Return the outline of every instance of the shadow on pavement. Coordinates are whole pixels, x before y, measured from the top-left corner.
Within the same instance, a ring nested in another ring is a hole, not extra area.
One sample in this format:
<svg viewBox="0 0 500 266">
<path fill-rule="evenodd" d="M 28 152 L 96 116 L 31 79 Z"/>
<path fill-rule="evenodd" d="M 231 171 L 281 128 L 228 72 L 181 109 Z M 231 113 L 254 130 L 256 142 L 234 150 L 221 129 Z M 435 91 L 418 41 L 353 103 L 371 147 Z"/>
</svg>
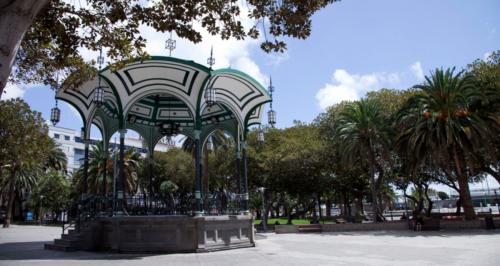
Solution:
<svg viewBox="0 0 500 266">
<path fill-rule="evenodd" d="M 452 231 L 413 231 L 409 230 L 407 231 L 360 231 L 338 232 L 324 232 L 319 234 L 323 236 L 336 236 L 334 235 L 343 236 L 359 236 L 363 235 L 378 236 L 383 236 L 406 237 L 444 237 L 463 236 L 468 235 L 472 236 L 477 235 L 491 235 L 500 234 L 500 230 L 474 230 Z"/>
<path fill-rule="evenodd" d="M 39 241 L 33 242 L 18 242 L 0 243 L 0 261 L 5 260 L 98 260 L 117 260 L 128 259 L 132 260 L 139 259 L 150 256 L 163 255 L 167 254 L 126 254 L 106 252 L 89 252 L 83 251 L 67 252 L 48 250 L 44 250 L 44 244 L 53 242 Z"/>
</svg>

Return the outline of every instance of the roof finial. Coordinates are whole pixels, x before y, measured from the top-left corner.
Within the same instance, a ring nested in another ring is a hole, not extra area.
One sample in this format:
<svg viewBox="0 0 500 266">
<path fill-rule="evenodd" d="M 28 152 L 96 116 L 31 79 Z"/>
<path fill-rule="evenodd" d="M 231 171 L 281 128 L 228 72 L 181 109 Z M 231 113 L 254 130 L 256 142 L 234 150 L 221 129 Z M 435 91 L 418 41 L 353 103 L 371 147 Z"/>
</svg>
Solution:
<svg viewBox="0 0 500 266">
<path fill-rule="evenodd" d="M 172 52 L 176 47 L 176 42 L 172 37 L 172 33 L 170 30 L 170 35 L 169 39 L 167 39 L 165 43 L 165 47 L 168 51 L 169 49 L 169 56 L 171 57 Z"/>
<path fill-rule="evenodd" d="M 213 46 L 211 46 L 211 49 L 210 56 L 207 60 L 207 64 L 211 67 L 209 68 L 212 69 L 212 67 L 215 63 L 215 58 L 213 56 Z"/>
</svg>

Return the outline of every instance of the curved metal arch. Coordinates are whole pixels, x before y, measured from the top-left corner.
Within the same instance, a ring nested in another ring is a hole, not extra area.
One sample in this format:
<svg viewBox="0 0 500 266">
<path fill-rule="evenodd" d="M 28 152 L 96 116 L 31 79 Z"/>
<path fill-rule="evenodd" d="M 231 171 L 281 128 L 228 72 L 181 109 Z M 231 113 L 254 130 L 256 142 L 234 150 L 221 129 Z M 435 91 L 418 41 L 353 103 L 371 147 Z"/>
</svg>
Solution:
<svg viewBox="0 0 500 266">
<path fill-rule="evenodd" d="M 228 109 L 233 114 L 236 119 L 236 120 L 240 126 L 242 126 L 244 122 L 244 121 L 241 116 L 237 115 L 240 113 L 235 110 L 234 111 L 234 106 L 227 104 L 225 100 L 221 101 L 218 101 L 217 103 L 222 105 Z M 205 102 L 202 106 L 201 109 L 203 110 L 208 107 Z"/>
<path fill-rule="evenodd" d="M 247 134 L 248 130 L 249 127 L 253 125 L 262 125 L 261 118 L 264 112 L 264 104 L 268 103 L 266 102 L 264 102 L 263 104 L 257 105 L 253 108 L 251 112 L 249 112 L 245 118 L 245 123 L 246 127 L 244 129 L 244 134 Z M 257 117 L 258 118 L 252 118 L 253 113 L 255 109 L 259 113 Z"/>
<path fill-rule="evenodd" d="M 252 113 L 255 107 L 271 101 L 271 97 L 267 91 L 257 80 L 240 71 L 232 69 L 221 69 L 212 72 L 212 76 L 203 91 L 204 94 L 208 88 L 212 87 L 216 88 L 217 101 L 225 104 L 238 119 L 242 128 L 246 128 L 247 126 L 248 114 Z M 205 99 L 203 99 L 200 110 L 203 110 L 206 104 Z"/>
<path fill-rule="evenodd" d="M 193 118 L 193 122 L 196 123 L 195 107 L 190 105 L 189 101 L 186 97 L 179 93 L 174 90 L 169 90 L 161 89 L 157 88 L 157 89 L 150 90 L 146 92 L 135 95 L 132 99 L 130 99 L 125 108 L 123 113 L 123 117 L 126 118 L 130 110 L 136 103 L 140 101 L 140 100 L 152 95 L 163 94 L 169 94 L 177 98 L 184 103 L 187 107 Z"/>
<path fill-rule="evenodd" d="M 104 123 L 100 117 L 97 117 L 93 120 L 92 120 L 90 124 L 93 125 L 95 125 L 97 127 L 101 134 L 102 140 L 104 141 L 106 137 L 105 134 L 106 130 L 105 129 Z M 91 127 L 90 125 L 88 134 L 90 135 Z M 87 139 L 91 136 L 85 136 Z"/>
<path fill-rule="evenodd" d="M 81 118 L 83 123 L 83 127 L 87 126 L 86 125 L 86 118 L 83 111 L 81 110 L 79 106 L 72 102 L 64 98 L 57 96 L 56 95 L 55 99 L 60 100 L 70 105 L 77 110 L 77 111 L 80 115 L 80 119 Z"/>
<path fill-rule="evenodd" d="M 231 132 L 231 129 L 224 127 L 216 127 L 209 129 L 204 135 L 204 137 L 200 139 L 201 145 L 202 145 L 201 148 L 203 150 L 208 139 L 212 134 L 218 130 L 222 130 L 224 133 L 228 133 L 234 140 L 236 144 L 237 142 L 237 136 L 235 136 L 236 132 Z"/>
</svg>

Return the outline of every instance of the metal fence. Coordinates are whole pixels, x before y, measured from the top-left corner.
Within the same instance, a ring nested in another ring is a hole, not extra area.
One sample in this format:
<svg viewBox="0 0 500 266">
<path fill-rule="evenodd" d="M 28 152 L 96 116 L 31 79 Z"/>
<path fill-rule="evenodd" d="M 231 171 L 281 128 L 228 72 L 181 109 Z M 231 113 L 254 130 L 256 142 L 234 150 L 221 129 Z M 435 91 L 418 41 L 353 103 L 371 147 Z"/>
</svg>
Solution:
<svg viewBox="0 0 500 266">
<path fill-rule="evenodd" d="M 193 215 L 195 210 L 195 199 L 193 194 L 174 195 L 176 194 L 160 195 L 137 194 L 127 196 L 122 199 L 118 199 L 111 197 L 95 196 L 91 196 L 81 200 L 78 205 L 78 212 L 87 218 L 120 215 L 130 216 L 149 215 Z M 242 212 L 242 206 L 243 195 L 239 194 L 219 192 L 208 194 L 203 201 L 204 215 L 219 215 L 238 214 Z"/>
</svg>

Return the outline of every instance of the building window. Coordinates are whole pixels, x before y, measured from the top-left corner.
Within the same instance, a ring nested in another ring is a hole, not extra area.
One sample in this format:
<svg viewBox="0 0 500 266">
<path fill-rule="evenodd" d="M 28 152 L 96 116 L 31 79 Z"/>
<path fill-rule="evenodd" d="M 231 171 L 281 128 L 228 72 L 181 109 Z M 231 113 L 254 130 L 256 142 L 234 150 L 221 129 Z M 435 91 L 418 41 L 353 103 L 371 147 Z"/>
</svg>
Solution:
<svg viewBox="0 0 500 266">
<path fill-rule="evenodd" d="M 75 136 L 75 142 L 79 143 L 83 143 L 82 139 L 80 138 L 82 137 L 79 137 Z"/>
<path fill-rule="evenodd" d="M 74 164 L 77 166 L 83 165 L 84 155 L 84 150 L 75 148 L 74 151 Z"/>
<path fill-rule="evenodd" d="M 67 142 L 68 141 L 70 140 L 70 136 L 65 135 L 64 138 Z"/>
<path fill-rule="evenodd" d="M 61 138 L 60 137 L 60 135 L 58 134 L 54 134 L 54 138 L 57 139 Z"/>
</svg>

